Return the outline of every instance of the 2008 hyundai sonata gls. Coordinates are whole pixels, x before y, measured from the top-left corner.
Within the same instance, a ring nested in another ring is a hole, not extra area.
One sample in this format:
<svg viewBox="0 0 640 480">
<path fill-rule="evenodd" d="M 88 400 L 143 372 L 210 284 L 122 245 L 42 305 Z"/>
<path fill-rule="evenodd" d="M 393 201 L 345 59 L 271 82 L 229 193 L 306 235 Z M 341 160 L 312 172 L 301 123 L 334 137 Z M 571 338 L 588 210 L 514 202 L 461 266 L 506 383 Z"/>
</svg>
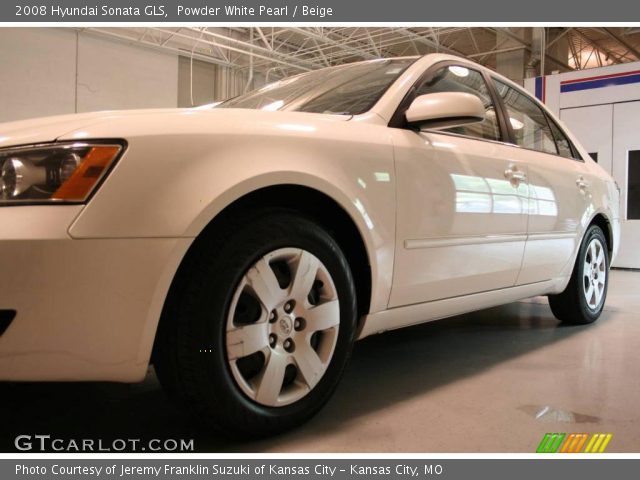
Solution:
<svg viewBox="0 0 640 480">
<path fill-rule="evenodd" d="M 546 108 L 516 85 L 485 68 L 451 56 L 431 55 L 420 58 L 387 59 L 334 67 L 289 78 L 228 101 L 215 108 L 88 113 L 0 125 L 1 204 L 0 209 L 0 380 L 79 380 L 140 381 L 152 361 L 164 386 L 203 422 L 225 433 L 264 436 L 299 424 L 320 409 L 337 386 L 355 340 L 379 332 L 538 295 L 548 295 L 553 313 L 563 322 L 583 324 L 597 320 L 605 302 L 610 261 L 617 251 L 619 238 L 618 187 Z"/>
</svg>

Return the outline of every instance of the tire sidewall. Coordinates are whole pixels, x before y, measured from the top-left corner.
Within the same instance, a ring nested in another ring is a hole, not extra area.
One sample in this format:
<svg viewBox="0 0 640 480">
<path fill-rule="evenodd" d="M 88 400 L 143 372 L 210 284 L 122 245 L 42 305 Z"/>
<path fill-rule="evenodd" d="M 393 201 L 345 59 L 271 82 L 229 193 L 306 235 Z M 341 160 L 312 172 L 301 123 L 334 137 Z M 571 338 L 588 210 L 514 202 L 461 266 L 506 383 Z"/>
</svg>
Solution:
<svg viewBox="0 0 640 480">
<path fill-rule="evenodd" d="M 589 323 L 595 321 L 600 315 L 605 305 L 608 288 L 610 272 L 609 267 L 609 256 L 607 242 L 603 232 L 598 226 L 592 225 L 588 230 L 584 238 L 577 258 L 575 271 L 576 277 L 576 285 L 579 305 L 581 311 L 585 318 Z M 601 243 L 604 249 L 606 277 L 605 282 L 603 296 L 599 306 L 595 310 L 590 308 L 585 298 L 583 280 L 585 259 L 589 245 L 594 238 L 597 238 Z"/>
<path fill-rule="evenodd" d="M 321 228 L 306 218 L 290 214 L 259 219 L 247 228 L 242 228 L 230 235 L 227 242 L 218 252 L 219 258 L 235 260 L 224 261 L 215 274 L 216 291 L 209 295 L 206 291 L 200 301 L 204 303 L 198 322 L 203 335 L 213 347 L 211 354 L 200 357 L 200 366 L 210 379 L 210 389 L 205 389 L 211 402 L 226 405 L 245 417 L 247 425 L 269 422 L 280 422 L 278 429 L 295 425 L 315 413 L 329 399 L 341 376 L 350 353 L 356 329 L 355 295 L 352 276 L 345 258 L 335 241 Z M 301 248 L 315 255 L 327 268 L 335 285 L 340 307 L 340 325 L 337 342 L 329 365 L 318 384 L 304 397 L 288 406 L 270 407 L 259 404 L 246 396 L 237 384 L 228 364 L 226 349 L 226 327 L 229 309 L 236 289 L 243 276 L 262 256 L 280 248 Z M 255 231 L 267 230 L 274 225 L 273 233 L 269 239 L 255 237 Z M 278 229 L 284 222 L 288 225 L 286 232 Z M 256 246 L 247 248 L 247 244 Z"/>
</svg>

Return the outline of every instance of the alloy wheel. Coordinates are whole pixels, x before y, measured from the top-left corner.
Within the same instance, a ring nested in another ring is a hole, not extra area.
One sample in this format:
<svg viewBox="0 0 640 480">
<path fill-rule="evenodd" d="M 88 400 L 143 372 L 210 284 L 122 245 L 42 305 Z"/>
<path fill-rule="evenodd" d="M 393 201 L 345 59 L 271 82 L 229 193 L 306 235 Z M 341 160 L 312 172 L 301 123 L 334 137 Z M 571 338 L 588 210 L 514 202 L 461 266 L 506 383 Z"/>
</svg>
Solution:
<svg viewBox="0 0 640 480">
<path fill-rule="evenodd" d="M 264 406 L 275 407 L 288 405 L 301 399 L 315 387 L 328 368 L 336 346 L 340 321 L 340 310 L 337 292 L 329 271 L 317 257 L 304 249 L 292 248 L 281 248 L 267 254 L 254 263 L 243 276 L 233 296 L 226 324 L 226 349 L 228 365 L 236 383 L 250 399 Z"/>
<path fill-rule="evenodd" d="M 598 238 L 593 238 L 587 247 L 583 267 L 583 291 L 587 305 L 592 310 L 597 310 L 602 302 L 604 295 L 606 286 L 607 272 L 606 257 L 603 244 Z"/>
</svg>

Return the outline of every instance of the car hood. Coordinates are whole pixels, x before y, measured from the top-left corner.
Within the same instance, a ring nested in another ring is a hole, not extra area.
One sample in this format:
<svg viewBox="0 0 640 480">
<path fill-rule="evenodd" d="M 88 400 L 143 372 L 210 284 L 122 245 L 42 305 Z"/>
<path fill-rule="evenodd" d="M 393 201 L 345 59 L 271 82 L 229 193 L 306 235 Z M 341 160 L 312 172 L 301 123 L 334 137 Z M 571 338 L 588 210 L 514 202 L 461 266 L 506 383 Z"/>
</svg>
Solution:
<svg viewBox="0 0 640 480">
<path fill-rule="evenodd" d="M 114 111 L 105 111 L 44 117 L 5 123 L 0 123 L 0 148 L 21 145 L 51 142 L 74 132 L 74 138 L 82 138 L 82 129 L 104 122 L 116 122 L 140 115 L 141 122 L 150 117 L 166 116 L 171 117 L 191 111 L 200 115 L 208 117 L 208 120 L 223 120 L 227 115 L 236 116 L 230 113 L 239 111 L 232 109 L 213 109 L 208 111 L 199 109 L 173 109 L 149 109 Z M 266 114 L 277 115 L 317 115 L 294 112 L 265 112 L 258 110 L 242 110 L 242 116 L 249 121 L 252 117 L 261 118 Z M 343 121 L 349 120 L 351 116 L 341 115 L 318 115 L 326 120 Z"/>
</svg>

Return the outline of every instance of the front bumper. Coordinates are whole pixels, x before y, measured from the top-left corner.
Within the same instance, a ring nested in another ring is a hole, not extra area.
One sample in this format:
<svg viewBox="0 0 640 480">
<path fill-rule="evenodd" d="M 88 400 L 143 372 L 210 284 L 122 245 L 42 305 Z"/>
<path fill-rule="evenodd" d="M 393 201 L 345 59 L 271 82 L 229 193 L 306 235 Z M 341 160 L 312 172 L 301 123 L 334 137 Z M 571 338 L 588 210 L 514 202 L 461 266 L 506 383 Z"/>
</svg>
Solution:
<svg viewBox="0 0 640 480">
<path fill-rule="evenodd" d="M 0 208 L 0 310 L 14 310 L 18 313 L 0 338 L 0 380 L 88 380 L 137 381 L 143 378 L 147 368 L 159 315 L 173 275 L 191 239 L 171 238 L 71 239 L 68 228 L 82 210 L 83 206 L 21 206 Z"/>
</svg>

